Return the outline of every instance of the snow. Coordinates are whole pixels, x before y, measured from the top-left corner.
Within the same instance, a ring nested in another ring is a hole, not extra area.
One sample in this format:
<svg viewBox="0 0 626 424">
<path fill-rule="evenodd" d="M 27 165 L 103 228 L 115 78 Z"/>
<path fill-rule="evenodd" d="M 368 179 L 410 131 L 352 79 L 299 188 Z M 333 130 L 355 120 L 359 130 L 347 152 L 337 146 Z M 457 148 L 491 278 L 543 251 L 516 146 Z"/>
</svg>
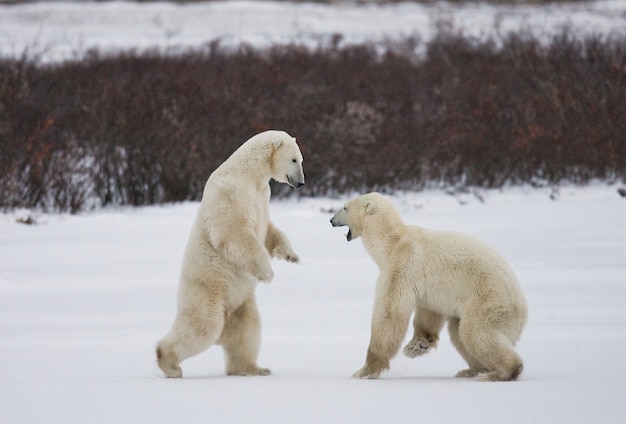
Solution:
<svg viewBox="0 0 626 424">
<path fill-rule="evenodd" d="M 154 345 L 170 326 L 174 315 L 177 278 L 183 249 L 198 203 L 189 203 L 157 207 L 97 211 L 76 216 L 38 214 L 22 211 L 0 214 L 0 421 L 6 423 L 216 422 L 221 423 L 365 423 L 416 421 L 444 423 L 622 423 L 626 414 L 626 369 L 623 362 L 626 340 L 626 200 L 618 195 L 615 186 L 597 185 L 587 188 L 562 188 L 554 201 L 547 190 L 517 188 L 481 193 L 482 201 L 472 194 L 452 196 L 435 191 L 399 194 L 392 197 L 407 222 L 433 228 L 469 232 L 496 248 L 513 265 L 529 301 L 530 319 L 518 347 L 526 366 L 519 382 L 485 383 L 452 377 L 464 364 L 444 333 L 438 350 L 414 361 L 398 355 L 379 380 L 355 380 L 349 376 L 363 365 L 368 340 L 376 268 L 359 241 L 346 242 L 343 229 L 330 227 L 331 211 L 340 207 L 345 199 L 309 199 L 274 201 L 271 205 L 272 220 L 287 233 L 302 259 L 301 266 L 274 260 L 275 281 L 260 285 L 257 290 L 264 335 L 259 362 L 273 371 L 270 377 L 226 377 L 221 348 L 216 347 L 183 363 L 184 379 L 164 379 L 155 362 Z M 17 224 L 16 219 L 33 214 L 38 225 Z"/>
<path fill-rule="evenodd" d="M 43 215 L 21 210 L 0 215 L 0 423 L 184 423 L 189 422 L 244 423 L 371 423 L 407 421 L 445 423 L 622 423 L 626 414 L 626 307 L 626 200 L 618 196 L 615 186 L 596 185 L 586 188 L 561 188 L 558 192 L 512 187 L 503 191 L 453 196 L 434 191 L 393 196 L 406 221 L 428 227 L 468 232 L 494 246 L 513 265 L 529 301 L 530 319 L 518 348 L 526 364 L 520 381 L 512 383 L 481 383 L 452 377 L 465 365 L 444 334 L 438 350 L 414 361 L 399 355 L 379 380 L 363 381 L 349 378 L 363 363 L 367 348 L 376 268 L 358 240 L 347 244 L 342 229 L 332 229 L 328 220 L 342 199 L 308 199 L 272 202 L 272 220 L 289 235 L 303 262 L 300 266 L 274 261 L 275 280 L 258 286 L 258 301 L 264 328 L 259 364 L 273 369 L 270 377 L 226 377 L 221 349 L 216 347 L 183 363 L 183 380 L 165 380 L 155 362 L 154 346 L 173 321 L 177 280 L 182 253 L 198 203 L 134 209 L 104 210 L 78 215 Z M 597 2 L 513 7 L 482 4 L 400 4 L 359 6 L 238 1 L 182 4 L 158 3 L 38 3 L 0 7 L 0 56 L 19 56 L 26 50 L 48 62 L 83 56 L 93 46 L 104 50 L 160 48 L 173 50 L 201 46 L 219 37 L 225 45 L 299 42 L 315 45 L 341 32 L 344 43 L 381 42 L 414 34 L 428 41 L 440 20 L 446 20 L 469 35 L 481 36 L 523 28 L 548 36 L 569 22 L 576 33 L 626 34 L 626 0 L 606 0 Z M 18 224 L 16 220 L 33 214 L 39 225 Z"/>
<path fill-rule="evenodd" d="M 259 47 L 293 42 L 313 46 L 327 42 L 340 33 L 344 44 L 396 40 L 411 36 L 427 41 L 436 34 L 438 25 L 451 26 L 472 37 L 482 37 L 527 29 L 542 37 L 549 37 L 562 31 L 563 27 L 570 26 L 572 35 L 605 34 L 626 35 L 626 0 L 602 0 L 592 2 L 558 3 L 545 6 L 535 5 L 510 6 L 479 3 L 462 4 L 441 2 L 426 4 L 407 2 L 387 4 L 330 4 L 259 1 L 194 2 L 179 4 L 170 3 L 98 2 L 50 2 L 0 6 L 0 56 L 21 56 L 24 52 L 43 61 L 54 61 L 83 57 L 92 47 L 107 52 L 128 49 L 144 50 L 154 48 L 176 51 L 204 46 L 218 38 L 223 46 L 235 47 L 245 43 Z"/>
</svg>

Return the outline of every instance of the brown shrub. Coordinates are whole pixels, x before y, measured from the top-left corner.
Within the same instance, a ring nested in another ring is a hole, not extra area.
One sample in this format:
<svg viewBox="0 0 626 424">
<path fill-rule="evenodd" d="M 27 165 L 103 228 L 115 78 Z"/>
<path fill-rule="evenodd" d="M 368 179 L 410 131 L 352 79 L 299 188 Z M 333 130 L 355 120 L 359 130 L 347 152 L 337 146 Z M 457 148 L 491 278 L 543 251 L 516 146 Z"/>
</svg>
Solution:
<svg viewBox="0 0 626 424">
<path fill-rule="evenodd" d="M 174 55 L 157 52 L 128 52 L 113 56 L 92 55 L 81 61 L 42 66 L 26 59 L 0 61 L 0 208 L 24 207 L 75 212 L 90 207 L 112 205 L 142 205 L 198 199 L 208 175 L 247 138 L 269 128 L 283 129 L 297 137 L 305 158 L 306 185 L 298 195 L 333 195 L 344 192 L 369 190 L 420 189 L 426 186 L 451 187 L 499 187 L 505 184 L 558 184 L 565 181 L 584 184 L 592 179 L 618 180 L 626 178 L 626 40 L 594 37 L 582 41 L 565 33 L 545 45 L 527 34 L 511 35 L 503 39 L 478 42 L 443 32 L 426 46 L 426 57 L 417 56 L 415 39 L 391 45 L 381 56 L 373 44 L 338 48 L 336 42 L 314 49 L 289 45 L 259 51 L 245 46 L 229 52 L 216 42 L 201 50 Z M 275 185 L 277 196 L 295 193 Z"/>
</svg>

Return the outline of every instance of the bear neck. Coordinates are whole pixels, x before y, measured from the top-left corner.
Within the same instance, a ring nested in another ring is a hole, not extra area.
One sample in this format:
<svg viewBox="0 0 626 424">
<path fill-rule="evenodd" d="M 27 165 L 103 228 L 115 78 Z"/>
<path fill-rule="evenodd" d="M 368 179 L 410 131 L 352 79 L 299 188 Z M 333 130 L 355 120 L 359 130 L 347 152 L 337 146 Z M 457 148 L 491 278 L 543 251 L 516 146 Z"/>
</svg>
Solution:
<svg viewBox="0 0 626 424">
<path fill-rule="evenodd" d="M 384 267 L 390 259 L 389 250 L 398 243 L 402 236 L 402 230 L 404 223 L 400 217 L 391 215 L 391 216 L 380 217 L 372 222 L 366 224 L 361 236 L 365 247 L 369 254 L 379 267 Z"/>
<path fill-rule="evenodd" d="M 271 162 L 272 150 L 270 146 L 258 143 L 246 143 L 233 153 L 229 159 L 220 166 L 220 172 L 224 174 L 253 181 L 265 187 L 271 179 Z"/>
</svg>

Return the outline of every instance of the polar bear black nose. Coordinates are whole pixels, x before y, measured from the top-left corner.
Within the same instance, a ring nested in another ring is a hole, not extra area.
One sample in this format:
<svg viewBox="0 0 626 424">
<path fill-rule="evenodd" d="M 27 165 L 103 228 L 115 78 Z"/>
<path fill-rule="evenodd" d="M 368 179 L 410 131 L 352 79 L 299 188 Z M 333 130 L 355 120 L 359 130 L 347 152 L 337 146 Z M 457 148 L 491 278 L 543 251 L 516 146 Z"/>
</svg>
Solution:
<svg viewBox="0 0 626 424">
<path fill-rule="evenodd" d="M 296 182 L 295 184 L 295 188 L 298 189 L 304 185 L 304 183 L 302 182 Z"/>
</svg>

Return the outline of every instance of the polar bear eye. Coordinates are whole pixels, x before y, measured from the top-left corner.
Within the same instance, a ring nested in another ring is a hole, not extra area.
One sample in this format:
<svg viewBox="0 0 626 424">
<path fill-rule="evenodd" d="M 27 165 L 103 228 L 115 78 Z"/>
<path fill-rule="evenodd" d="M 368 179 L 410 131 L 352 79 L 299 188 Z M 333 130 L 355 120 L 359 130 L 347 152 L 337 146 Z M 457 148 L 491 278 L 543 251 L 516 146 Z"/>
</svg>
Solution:
<svg viewBox="0 0 626 424">
<path fill-rule="evenodd" d="M 297 163 L 297 161 L 295 158 L 293 159 L 292 160 L 293 163 Z"/>
</svg>

